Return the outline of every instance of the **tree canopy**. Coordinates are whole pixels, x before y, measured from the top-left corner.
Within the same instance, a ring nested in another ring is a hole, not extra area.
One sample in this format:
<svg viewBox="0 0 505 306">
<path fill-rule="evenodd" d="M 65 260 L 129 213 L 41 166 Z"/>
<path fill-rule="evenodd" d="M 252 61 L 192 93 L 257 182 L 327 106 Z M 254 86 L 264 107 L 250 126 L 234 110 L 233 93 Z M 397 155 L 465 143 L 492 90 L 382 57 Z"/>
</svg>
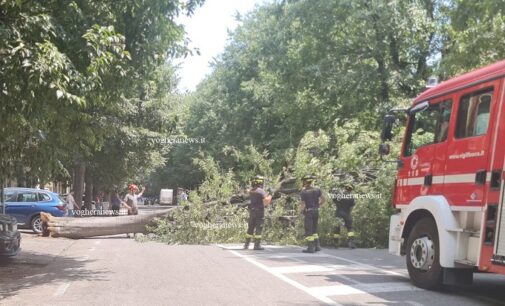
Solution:
<svg viewBox="0 0 505 306">
<path fill-rule="evenodd" d="M 74 165 L 81 163 L 89 167 L 97 181 L 108 187 L 139 176 L 138 171 L 149 173 L 154 168 L 163 164 L 162 149 L 151 138 L 162 137 L 172 132 L 173 121 L 169 113 L 178 100 L 174 70 L 170 63 L 170 59 L 191 53 L 183 28 L 174 19 L 181 14 L 191 14 L 203 1 L 198 0 L 176 1 L 94 1 L 82 0 L 76 1 L 54 0 L 50 1 L 2 0 L 0 4 L 0 98 L 1 102 L 0 123 L 0 172 L 4 178 L 32 178 L 27 184 L 33 184 L 34 179 L 44 182 L 50 179 L 69 179 Z"/>
</svg>

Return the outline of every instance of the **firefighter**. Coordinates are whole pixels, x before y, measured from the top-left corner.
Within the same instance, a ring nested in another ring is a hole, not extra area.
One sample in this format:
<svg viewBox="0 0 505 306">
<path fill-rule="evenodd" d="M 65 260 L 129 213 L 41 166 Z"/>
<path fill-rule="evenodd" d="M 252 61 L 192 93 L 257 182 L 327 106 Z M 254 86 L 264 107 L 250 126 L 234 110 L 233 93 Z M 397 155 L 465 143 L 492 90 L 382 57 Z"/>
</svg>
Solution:
<svg viewBox="0 0 505 306">
<path fill-rule="evenodd" d="M 268 194 L 263 190 L 264 182 L 264 177 L 258 175 L 253 178 L 252 184 L 252 188 L 249 192 L 250 203 L 249 210 L 249 215 L 248 228 L 246 236 L 246 240 L 243 248 L 247 250 L 252 239 L 254 239 L 254 250 L 261 250 L 265 249 L 260 244 L 262 236 L 262 229 L 264 221 L 264 214 L 265 206 L 271 204 L 272 196 Z"/>
<path fill-rule="evenodd" d="M 353 187 L 349 184 L 345 184 L 336 197 L 333 198 L 333 201 L 336 206 L 336 211 L 335 215 L 337 219 L 342 219 L 347 230 L 347 235 L 348 247 L 352 249 L 356 248 L 354 241 L 355 234 L 352 227 L 352 209 L 355 205 L 355 200 L 352 194 Z M 340 224 L 335 227 L 335 231 L 333 236 L 336 247 L 340 246 L 342 238 L 341 233 L 341 228 Z"/>
<path fill-rule="evenodd" d="M 308 253 L 314 253 L 321 250 L 319 238 L 317 230 L 319 215 L 319 206 L 324 203 L 324 198 L 320 189 L 312 185 L 315 179 L 314 175 L 307 175 L 302 178 L 303 188 L 300 195 L 301 199 L 301 203 L 300 208 L 305 216 L 304 220 L 305 236 L 308 246 L 303 252 Z"/>
</svg>

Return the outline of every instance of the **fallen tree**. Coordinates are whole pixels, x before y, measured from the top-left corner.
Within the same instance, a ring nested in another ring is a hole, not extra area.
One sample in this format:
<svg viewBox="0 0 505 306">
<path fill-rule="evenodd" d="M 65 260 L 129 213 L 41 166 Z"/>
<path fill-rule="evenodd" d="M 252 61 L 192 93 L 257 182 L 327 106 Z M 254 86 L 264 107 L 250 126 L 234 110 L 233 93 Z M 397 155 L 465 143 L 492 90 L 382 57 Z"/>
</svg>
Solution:
<svg viewBox="0 0 505 306">
<path fill-rule="evenodd" d="M 171 210 L 164 209 L 136 215 L 109 217 L 72 218 L 64 217 L 55 217 L 47 213 L 41 212 L 41 217 L 43 224 L 43 236 L 58 237 L 62 237 L 76 239 L 100 236 L 104 236 L 131 233 L 146 233 L 146 226 L 155 224 L 154 219 L 168 216 Z"/>
<path fill-rule="evenodd" d="M 154 219 L 162 217 L 168 217 L 171 209 L 165 209 L 137 215 L 123 216 L 115 216 L 79 218 L 59 217 L 55 217 L 49 214 L 41 212 L 41 217 L 43 224 L 43 236 L 58 237 L 62 237 L 75 239 L 131 233 L 147 233 L 146 226 L 156 225 Z M 298 193 L 299 189 L 292 186 L 295 180 L 291 178 L 280 183 L 281 187 L 276 190 L 270 190 L 275 199 L 280 198 L 281 194 L 289 195 Z M 237 194 L 232 196 L 229 202 L 238 206 L 245 207 L 249 205 L 249 201 L 248 194 Z M 208 205 L 217 204 L 219 201 L 210 201 L 203 204 Z M 285 216 L 289 222 L 293 216 Z M 190 208 L 186 205 L 178 207 L 188 209 Z"/>
</svg>

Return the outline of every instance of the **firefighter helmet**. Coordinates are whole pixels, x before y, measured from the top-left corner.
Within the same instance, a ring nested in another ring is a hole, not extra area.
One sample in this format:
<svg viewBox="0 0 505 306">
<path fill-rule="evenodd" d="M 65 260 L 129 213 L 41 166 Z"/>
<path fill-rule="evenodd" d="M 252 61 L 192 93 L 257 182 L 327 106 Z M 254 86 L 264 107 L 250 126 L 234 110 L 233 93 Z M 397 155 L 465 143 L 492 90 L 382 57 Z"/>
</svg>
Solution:
<svg viewBox="0 0 505 306">
<path fill-rule="evenodd" d="M 308 174 L 302 177 L 302 181 L 307 183 L 313 183 L 313 181 L 314 181 L 316 177 L 315 176 L 311 174 Z"/>
<path fill-rule="evenodd" d="M 265 179 L 264 178 L 264 177 L 260 175 L 256 175 L 253 179 L 252 181 L 252 185 L 260 185 L 264 184 Z"/>
</svg>

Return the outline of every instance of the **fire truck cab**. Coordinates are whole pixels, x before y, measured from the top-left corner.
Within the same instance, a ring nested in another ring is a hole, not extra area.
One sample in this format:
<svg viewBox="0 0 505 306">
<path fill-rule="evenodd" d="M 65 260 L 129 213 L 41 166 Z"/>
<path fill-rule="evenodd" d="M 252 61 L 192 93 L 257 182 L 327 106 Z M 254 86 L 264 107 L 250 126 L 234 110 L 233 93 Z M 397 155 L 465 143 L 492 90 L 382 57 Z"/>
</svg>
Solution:
<svg viewBox="0 0 505 306">
<path fill-rule="evenodd" d="M 504 206 L 505 134 L 505 60 L 443 82 L 421 93 L 414 101 L 411 107 L 404 111 L 408 117 L 403 143 L 398 161 L 398 170 L 394 189 L 393 204 L 398 213 L 390 217 L 389 252 L 396 255 L 405 255 L 408 272 L 414 284 L 422 288 L 433 289 L 445 284 L 470 284 L 476 271 L 491 272 L 505 274 L 505 210 Z M 389 141 L 393 138 L 391 132 L 396 110 L 386 115 L 382 138 L 383 142 Z M 389 153 L 389 145 L 382 143 L 380 149 L 381 154 Z"/>
</svg>

